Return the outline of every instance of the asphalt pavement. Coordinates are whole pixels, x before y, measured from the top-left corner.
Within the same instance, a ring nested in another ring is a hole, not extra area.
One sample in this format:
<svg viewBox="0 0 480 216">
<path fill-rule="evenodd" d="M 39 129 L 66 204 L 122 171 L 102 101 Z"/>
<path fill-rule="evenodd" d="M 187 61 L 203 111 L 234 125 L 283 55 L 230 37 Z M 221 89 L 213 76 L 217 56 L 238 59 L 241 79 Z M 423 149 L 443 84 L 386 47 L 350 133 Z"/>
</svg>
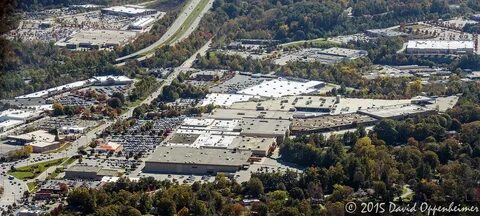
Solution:
<svg viewBox="0 0 480 216">
<path fill-rule="evenodd" d="M 179 15 L 172 25 L 169 28 L 165 34 L 157 41 L 151 45 L 134 53 L 121 57 L 116 59 L 117 62 L 132 58 L 146 54 L 150 53 L 155 49 L 162 45 L 172 37 L 182 26 L 189 16 L 194 10 L 201 1 L 202 0 L 191 0 L 189 3 Z M 181 38 L 185 38 L 185 34 L 188 37 L 196 26 L 198 25 L 199 21 L 203 16 L 206 11 L 212 6 L 213 0 L 210 0 L 209 4 L 204 8 L 207 8 L 205 12 L 200 13 L 199 15 L 191 26 L 189 26 L 192 30 L 189 29 Z M 138 60 L 142 60 L 146 58 L 141 58 Z M 176 41 L 172 42 L 175 43 Z M 151 56 L 153 55 L 148 55 Z"/>
</svg>

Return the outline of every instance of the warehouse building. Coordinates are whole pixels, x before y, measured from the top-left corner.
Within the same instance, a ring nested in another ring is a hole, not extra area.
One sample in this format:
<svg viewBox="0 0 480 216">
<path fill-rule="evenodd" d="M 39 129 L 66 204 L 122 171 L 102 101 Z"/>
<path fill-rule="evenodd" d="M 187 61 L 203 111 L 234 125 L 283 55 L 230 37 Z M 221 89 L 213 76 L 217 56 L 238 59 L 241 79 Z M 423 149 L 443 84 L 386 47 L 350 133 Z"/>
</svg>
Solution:
<svg viewBox="0 0 480 216">
<path fill-rule="evenodd" d="M 434 40 L 409 40 L 406 49 L 408 54 L 423 54 L 432 55 L 439 54 L 443 55 L 450 54 L 472 54 L 475 50 L 474 41 L 470 40 L 462 41 L 458 40 L 456 41 Z"/>
<path fill-rule="evenodd" d="M 382 106 L 368 109 L 364 110 L 359 110 L 358 113 L 370 116 L 377 119 L 395 119 L 399 120 L 404 119 L 410 116 L 417 115 L 428 115 L 437 113 L 437 110 L 413 104 L 401 104 L 403 105 L 386 106 Z"/>
<path fill-rule="evenodd" d="M 153 17 L 143 17 L 132 23 L 129 26 L 130 29 L 139 30 L 144 30 L 150 26 L 154 23 L 156 19 Z"/>
<path fill-rule="evenodd" d="M 65 171 L 65 179 L 77 179 L 96 180 L 100 180 L 105 176 L 118 176 L 118 172 L 117 170 L 109 169 L 105 169 L 100 167 L 77 164 L 70 167 L 66 170 Z"/>
<path fill-rule="evenodd" d="M 210 104 L 217 106 L 228 107 L 232 105 L 233 103 L 252 100 L 260 98 L 257 96 L 248 95 L 234 94 L 226 94 L 212 93 L 206 95 L 205 99 L 202 100 L 202 102 L 201 106 L 206 106 Z"/>
<path fill-rule="evenodd" d="M 326 132 L 339 130 L 343 130 L 355 128 L 360 125 L 366 126 L 370 126 L 375 124 L 378 120 L 367 115 L 353 113 L 348 114 L 319 116 L 321 117 L 302 119 L 294 119 L 292 125 L 292 134 L 298 135 L 299 134 L 305 134 Z"/>
<path fill-rule="evenodd" d="M 240 135 L 243 136 L 255 137 L 270 138 L 275 138 L 277 143 L 281 144 L 289 134 L 290 124 L 291 124 L 290 120 L 261 119 L 249 119 L 245 118 L 239 122 L 239 126 L 241 129 Z"/>
<path fill-rule="evenodd" d="M 147 9 L 126 5 L 124 6 L 117 6 L 106 8 L 101 9 L 102 14 L 114 15 L 119 16 L 125 16 L 129 17 L 140 16 L 144 16 L 154 14 L 158 11 L 151 9 Z"/>
<path fill-rule="evenodd" d="M 49 142 L 39 141 L 35 141 L 29 144 L 31 146 L 34 153 L 42 153 L 54 150 L 60 147 L 61 146 L 60 142 Z"/>
<path fill-rule="evenodd" d="M 127 85 L 132 83 L 133 81 L 133 79 L 131 79 L 125 76 L 94 76 L 90 81 L 93 85 L 100 86 L 122 85 Z"/>
<path fill-rule="evenodd" d="M 51 143 L 55 141 L 55 135 L 51 134 L 44 130 L 39 130 L 35 131 L 19 135 L 15 135 L 9 136 L 7 138 L 14 141 L 18 144 L 25 144 L 36 141 L 47 142 Z"/>
<path fill-rule="evenodd" d="M 251 151 L 254 156 L 262 157 L 266 157 L 274 151 L 277 145 L 276 144 L 276 139 L 274 138 L 251 137 L 241 136 L 237 136 L 228 147 L 228 149 L 236 149 L 242 151 Z"/>
<path fill-rule="evenodd" d="M 204 149 L 175 147 L 164 147 L 158 147 L 151 157 L 145 163 L 144 172 L 149 173 L 164 173 L 187 174 L 195 174 L 200 175 L 207 174 L 214 175 L 217 173 L 233 173 L 243 169 L 247 169 L 249 165 L 249 160 L 252 153 L 248 151 L 233 151 L 222 149 Z"/>
<path fill-rule="evenodd" d="M 324 87 L 326 83 L 319 81 L 309 81 L 303 82 L 293 81 L 282 79 L 274 79 L 276 80 L 265 81 L 258 85 L 240 91 L 237 93 L 242 94 L 266 97 L 271 97 L 275 98 L 290 95 L 297 95 L 309 93 L 316 91 Z"/>
<path fill-rule="evenodd" d="M 211 113 L 207 113 L 203 115 L 207 118 L 222 119 L 226 120 L 231 119 L 253 118 L 270 119 L 290 119 L 294 116 L 294 112 L 282 111 L 261 111 L 257 110 L 237 109 L 219 109 L 221 108 L 213 110 Z"/>
</svg>

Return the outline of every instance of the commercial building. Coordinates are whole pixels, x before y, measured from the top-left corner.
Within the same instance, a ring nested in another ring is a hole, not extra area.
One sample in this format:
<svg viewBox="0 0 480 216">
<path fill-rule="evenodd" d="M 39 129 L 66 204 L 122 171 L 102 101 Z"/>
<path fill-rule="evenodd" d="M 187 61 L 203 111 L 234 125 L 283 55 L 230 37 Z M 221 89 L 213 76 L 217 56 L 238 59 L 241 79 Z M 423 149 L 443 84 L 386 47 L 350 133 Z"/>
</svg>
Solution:
<svg viewBox="0 0 480 216">
<path fill-rule="evenodd" d="M 237 136 L 228 147 L 228 149 L 236 149 L 242 151 L 251 151 L 254 156 L 265 157 L 275 150 L 276 146 L 276 139 L 274 138 L 255 137 Z"/>
<path fill-rule="evenodd" d="M 209 174 L 213 175 L 217 173 L 233 173 L 239 170 L 248 168 L 250 158 L 252 153 L 248 151 L 233 151 L 222 149 L 201 149 L 193 148 L 171 147 L 164 147 L 158 147 L 151 157 L 145 161 L 145 166 L 143 171 L 149 173 L 164 173 L 187 174 L 195 174 L 200 175 L 205 174 Z"/>
<path fill-rule="evenodd" d="M 79 81 L 56 87 L 48 89 L 33 93 L 21 96 L 15 97 L 19 99 L 26 98 L 35 98 L 46 97 L 68 91 L 80 88 L 88 84 L 90 80 L 82 80 L 84 81 Z"/>
<path fill-rule="evenodd" d="M 19 125 L 23 124 L 23 121 L 15 120 L 8 120 L 0 122 L 0 133 L 4 132 L 13 128 Z"/>
<path fill-rule="evenodd" d="M 372 108 L 380 106 L 388 106 L 400 104 L 410 104 L 411 100 L 392 100 L 374 99 L 352 98 L 345 98 L 340 96 L 334 97 L 312 96 L 288 96 L 274 99 L 265 100 L 258 102 L 242 102 L 236 103 L 231 106 L 232 109 L 245 110 L 258 110 L 291 112 L 296 115 L 300 112 L 319 114 L 329 114 L 334 115 L 350 113 L 354 113 L 359 110 Z"/>
<path fill-rule="evenodd" d="M 209 132 L 213 131 L 222 132 L 239 132 L 241 128 L 237 127 L 239 120 L 232 119 L 228 120 L 220 120 L 208 118 L 203 119 L 199 118 L 185 118 L 182 124 L 178 129 L 189 130 L 209 131 Z"/>
<path fill-rule="evenodd" d="M 412 54 L 427 54 L 432 55 L 439 54 L 443 55 L 448 54 L 470 54 L 474 53 L 475 49 L 474 41 L 470 40 L 461 41 L 459 40 L 452 41 L 442 40 L 409 40 L 407 46 L 407 53 Z"/>
<path fill-rule="evenodd" d="M 413 104 L 401 104 L 403 105 L 385 106 L 381 106 L 369 109 L 363 110 L 359 110 L 358 113 L 367 115 L 377 119 L 398 119 L 398 120 L 406 118 L 413 115 L 428 115 L 437 113 L 437 110 L 434 109 Z"/>
<path fill-rule="evenodd" d="M 364 50 L 358 50 L 342 48 L 333 47 L 328 49 L 312 48 L 308 48 L 295 51 L 288 53 L 286 53 L 279 58 L 275 60 L 275 63 L 279 65 L 285 65 L 290 62 L 298 62 L 296 61 L 305 62 L 319 62 L 323 64 L 334 64 L 355 59 L 369 55 L 368 52 Z"/>
<path fill-rule="evenodd" d="M 117 152 L 122 151 L 124 145 L 113 142 L 106 142 L 108 143 L 100 144 L 95 150 L 98 152 L 103 152 L 101 153 L 110 152 Z"/>
<path fill-rule="evenodd" d="M 467 78 L 474 80 L 479 80 L 480 78 L 480 71 L 474 71 L 472 72 L 468 74 L 467 73 Z"/>
<path fill-rule="evenodd" d="M 272 98 L 280 97 L 288 95 L 297 95 L 309 93 L 316 91 L 324 87 L 326 83 L 319 81 L 309 81 L 303 82 L 286 80 L 282 79 L 274 79 L 276 80 L 265 81 L 258 85 L 240 91 L 237 93 L 242 94 L 266 97 L 274 97 Z"/>
<path fill-rule="evenodd" d="M 84 133 L 86 129 L 85 127 L 73 126 L 63 126 L 59 129 L 59 133 L 62 134 L 82 134 Z"/>
<path fill-rule="evenodd" d="M 205 114 L 204 118 L 222 119 L 226 120 L 235 119 L 249 118 L 270 119 L 282 119 L 286 120 L 290 119 L 294 116 L 294 112 L 282 111 L 271 111 L 265 110 L 231 109 L 225 109 L 219 108 L 214 110 L 211 113 Z"/>
<path fill-rule="evenodd" d="M 8 138 L 8 139 L 16 141 L 17 144 L 24 144 L 36 141 L 39 142 L 46 142 L 51 143 L 55 141 L 55 135 L 51 134 L 44 130 L 39 130 L 35 131 L 19 135 L 14 135 L 6 137 Z"/>
<path fill-rule="evenodd" d="M 259 99 L 259 98 L 260 97 L 251 95 L 233 94 L 227 94 L 213 93 L 206 95 L 205 99 L 203 99 L 201 106 L 206 106 L 210 104 L 217 106 L 228 107 L 237 102 Z"/>
<path fill-rule="evenodd" d="M 240 39 L 230 43 L 227 47 L 227 49 L 233 49 L 252 50 L 258 50 L 267 48 L 272 47 L 274 47 L 279 44 L 280 41 L 276 40 L 258 39 Z"/>
<path fill-rule="evenodd" d="M 151 9 L 147 9 L 133 6 L 129 5 L 124 5 L 126 6 L 117 6 L 106 8 L 101 9 L 102 14 L 114 15 L 119 16 L 126 16 L 128 17 L 141 16 L 154 14 L 158 11 Z"/>
<path fill-rule="evenodd" d="M 249 119 L 245 118 L 240 121 L 238 125 L 241 129 L 240 135 L 243 136 L 255 137 L 270 138 L 275 138 L 277 143 L 281 144 L 289 134 L 290 124 L 291 124 L 290 120 L 263 119 Z"/>
<path fill-rule="evenodd" d="M 138 32 L 134 31 L 118 30 L 108 30 L 104 29 L 100 30 L 92 30 L 82 30 L 68 37 L 64 40 L 57 42 L 56 45 L 59 46 L 74 50 L 79 49 L 86 49 L 97 50 L 103 48 L 111 48 L 118 47 L 130 42 L 137 36 Z"/>
<path fill-rule="evenodd" d="M 133 79 L 131 79 L 125 76 L 95 76 L 89 81 L 91 81 L 93 85 L 101 86 L 120 85 L 127 85 L 132 83 L 133 81 Z"/>
<path fill-rule="evenodd" d="M 42 111 L 39 111 L 31 109 L 11 109 L 0 112 L 0 123 L 6 121 L 10 120 L 13 121 L 20 121 L 24 123 L 27 122 L 32 121 L 39 118 Z"/>
<path fill-rule="evenodd" d="M 129 27 L 130 29 L 139 30 L 144 30 L 150 26 L 154 23 L 156 19 L 153 17 L 143 17 L 130 24 Z"/>
<path fill-rule="evenodd" d="M 31 146 L 34 153 L 42 153 L 54 150 L 60 147 L 61 146 L 60 142 L 49 142 L 39 141 L 35 141 L 28 144 Z"/>
<path fill-rule="evenodd" d="M 105 176 L 117 176 L 119 171 L 110 169 L 105 169 L 100 167 L 77 164 L 72 166 L 65 170 L 65 179 L 81 179 L 96 180 L 100 180 Z"/>
<path fill-rule="evenodd" d="M 367 115 L 358 114 L 354 113 L 349 114 L 335 115 L 327 115 L 319 117 L 314 118 L 300 119 L 294 119 L 293 121 L 291 130 L 292 134 L 305 134 L 326 132 L 340 130 L 350 129 L 355 128 L 360 125 L 366 126 L 370 126 L 377 122 L 378 120 Z"/>
<path fill-rule="evenodd" d="M 46 181 L 45 184 L 41 185 L 39 190 L 35 193 L 35 197 L 34 195 L 35 200 L 43 200 L 54 199 L 62 197 L 66 195 L 68 191 L 68 185 L 62 182 L 50 181 Z"/>
</svg>

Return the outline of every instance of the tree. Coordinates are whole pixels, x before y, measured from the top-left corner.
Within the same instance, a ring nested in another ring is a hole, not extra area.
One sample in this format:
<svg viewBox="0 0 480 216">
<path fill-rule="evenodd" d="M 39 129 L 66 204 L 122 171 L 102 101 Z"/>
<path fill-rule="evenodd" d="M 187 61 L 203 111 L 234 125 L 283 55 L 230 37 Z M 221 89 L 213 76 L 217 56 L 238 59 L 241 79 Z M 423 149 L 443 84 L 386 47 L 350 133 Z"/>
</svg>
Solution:
<svg viewBox="0 0 480 216">
<path fill-rule="evenodd" d="M 241 216 L 245 210 L 243 206 L 237 203 L 238 204 L 229 204 L 224 207 L 221 214 L 223 216 Z"/>
<path fill-rule="evenodd" d="M 64 106 L 62 104 L 58 103 L 54 103 L 52 107 L 53 107 L 53 116 L 60 116 L 64 115 Z"/>
<path fill-rule="evenodd" d="M 161 198 L 156 206 L 158 214 L 162 216 L 171 216 L 175 215 L 176 211 L 176 207 L 175 202 L 170 199 L 165 198 Z"/>
<path fill-rule="evenodd" d="M 298 187 L 294 187 L 296 188 L 293 188 L 290 192 L 291 197 L 294 199 L 303 200 L 305 197 L 304 193 L 302 189 Z"/>
<path fill-rule="evenodd" d="M 124 94 L 120 92 L 116 92 L 114 93 L 113 93 L 111 97 L 114 98 L 118 98 L 121 102 L 123 105 L 126 101 Z"/>
<path fill-rule="evenodd" d="M 254 197 L 258 197 L 264 193 L 264 187 L 262 182 L 259 178 L 255 177 L 252 177 L 247 184 L 247 188 L 248 194 Z"/>
<path fill-rule="evenodd" d="M 267 216 L 268 214 L 268 206 L 265 204 L 261 202 L 257 202 L 253 204 L 251 210 L 253 212 L 257 212 L 255 213 L 259 216 Z"/>
<path fill-rule="evenodd" d="M 84 187 L 77 187 L 79 188 L 75 188 L 70 192 L 67 197 L 67 201 L 69 206 L 75 209 L 79 209 L 82 213 L 86 214 L 94 212 L 96 207 L 96 203 L 95 198 L 89 189 L 88 189 Z"/>
<path fill-rule="evenodd" d="M 115 97 L 114 98 L 110 98 L 107 102 L 108 106 L 109 106 L 115 109 L 121 108 L 123 105 L 120 99 Z"/>
<path fill-rule="evenodd" d="M 191 215 L 189 213 L 189 209 L 185 207 L 184 207 L 176 214 L 179 216 L 187 216 Z"/>
<path fill-rule="evenodd" d="M 207 215 L 207 212 L 208 210 L 206 205 L 203 201 L 197 200 L 193 203 L 193 206 L 191 210 L 191 212 L 193 215 L 204 216 L 202 215 Z"/>
<path fill-rule="evenodd" d="M 375 126 L 374 131 L 380 139 L 384 140 L 387 144 L 395 144 L 396 142 L 398 133 L 395 127 L 396 125 L 395 121 L 394 120 L 386 119 L 387 120 L 382 120 Z"/>
<path fill-rule="evenodd" d="M 462 125 L 461 130 L 460 141 L 471 144 L 474 144 L 475 142 L 479 142 L 480 138 L 480 121 L 476 121 L 474 122 L 473 122 Z"/>
<path fill-rule="evenodd" d="M 146 214 L 152 209 L 152 205 L 153 203 L 151 197 L 147 194 L 143 194 L 140 199 L 139 202 L 138 210 L 140 210 L 141 214 Z"/>
</svg>

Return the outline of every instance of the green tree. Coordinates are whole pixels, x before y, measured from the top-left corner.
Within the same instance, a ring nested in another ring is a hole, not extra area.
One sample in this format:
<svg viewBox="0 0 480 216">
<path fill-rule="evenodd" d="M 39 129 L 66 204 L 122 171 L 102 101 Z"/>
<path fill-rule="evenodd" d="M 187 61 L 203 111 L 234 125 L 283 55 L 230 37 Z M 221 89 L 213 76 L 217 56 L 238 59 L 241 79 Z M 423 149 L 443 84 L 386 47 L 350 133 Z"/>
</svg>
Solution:
<svg viewBox="0 0 480 216">
<path fill-rule="evenodd" d="M 381 121 L 375 126 L 374 131 L 377 134 L 378 138 L 383 140 L 388 144 L 395 144 L 397 139 L 398 132 L 396 129 L 396 122 L 393 120 L 387 119 Z"/>
<path fill-rule="evenodd" d="M 263 184 L 261 180 L 255 177 L 252 177 L 247 184 L 247 188 L 248 194 L 254 197 L 258 197 L 264 193 L 264 188 Z"/>
<path fill-rule="evenodd" d="M 171 216 L 175 215 L 176 211 L 176 207 L 175 202 L 170 199 L 165 198 L 161 198 L 158 202 L 157 207 L 158 214 L 162 216 Z"/>
</svg>

